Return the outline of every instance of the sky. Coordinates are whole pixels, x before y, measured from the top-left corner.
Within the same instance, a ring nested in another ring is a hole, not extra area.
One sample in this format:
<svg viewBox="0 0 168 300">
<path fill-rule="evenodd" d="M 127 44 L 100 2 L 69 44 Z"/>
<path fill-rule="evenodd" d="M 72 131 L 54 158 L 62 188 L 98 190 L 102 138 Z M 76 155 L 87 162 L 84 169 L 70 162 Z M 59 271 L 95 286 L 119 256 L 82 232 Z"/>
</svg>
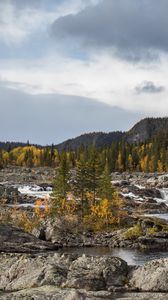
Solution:
<svg viewBox="0 0 168 300">
<path fill-rule="evenodd" d="M 168 6 L 167 0 L 48 0 L 0 0 L 0 137 L 1 141 L 29 141 L 33 143 L 44 144 L 58 143 L 86 132 L 103 131 L 128 130 L 139 120 L 145 117 L 168 116 L 168 20 L 167 16 Z"/>
</svg>

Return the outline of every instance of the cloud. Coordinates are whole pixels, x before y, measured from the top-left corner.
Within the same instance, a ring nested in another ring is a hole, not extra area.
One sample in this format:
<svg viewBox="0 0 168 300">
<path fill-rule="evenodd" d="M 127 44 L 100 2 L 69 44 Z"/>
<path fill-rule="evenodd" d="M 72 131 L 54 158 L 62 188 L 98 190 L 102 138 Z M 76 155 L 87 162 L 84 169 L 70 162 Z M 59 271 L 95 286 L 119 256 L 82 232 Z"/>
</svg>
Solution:
<svg viewBox="0 0 168 300">
<path fill-rule="evenodd" d="M 145 81 L 140 84 L 141 85 L 136 86 L 135 90 L 137 94 L 147 93 L 148 94 L 156 94 L 161 93 L 165 91 L 165 87 L 164 86 L 156 85 L 151 81 Z"/>
<path fill-rule="evenodd" d="M 151 64 L 146 67 L 146 64 L 131 64 L 127 61 L 118 60 L 110 55 L 94 55 L 90 61 L 83 61 L 55 54 L 53 55 L 33 60 L 0 60 L 0 80 L 5 86 L 14 90 L 20 90 L 30 94 L 42 95 L 45 94 L 63 94 L 68 96 L 73 95 L 79 98 L 83 97 L 98 101 L 112 106 L 116 106 L 126 110 L 137 111 L 150 115 L 163 115 L 168 108 L 168 86 L 167 82 L 168 72 L 168 62 L 167 57 L 156 64 Z M 153 82 L 156 87 L 163 87 L 166 89 L 161 93 L 153 93 L 151 98 L 149 93 L 137 93 L 134 87 L 139 87 L 140 83 L 144 83 L 144 77 L 148 81 Z"/>
<path fill-rule="evenodd" d="M 31 95 L 7 88 L 5 88 L 1 83 L 0 88 L 1 110 L 0 127 L 4 129 L 0 132 L 0 140 L 6 140 L 25 141 L 29 140 L 34 143 L 43 144 L 59 143 L 66 139 L 73 137 L 85 132 L 123 130 L 128 129 L 133 126 L 135 122 L 142 118 L 143 115 L 103 104 L 88 98 L 87 98 L 54 94 L 48 95 Z"/>
<path fill-rule="evenodd" d="M 156 57 L 159 52 L 168 52 L 168 17 L 167 19 L 168 4 L 168 0 L 143 0 L 139 1 L 131 0 L 104 0 L 94 7 L 88 7 L 82 11 L 75 15 L 70 15 L 62 17 L 55 21 L 52 27 L 53 32 L 56 38 L 69 39 L 76 39 L 86 47 L 101 49 L 110 49 L 111 52 L 127 59 L 145 59 L 149 60 Z"/>
<path fill-rule="evenodd" d="M 28 38 L 29 38 L 36 33 L 43 32 L 43 36 L 48 29 L 48 28 L 57 18 L 73 13 L 78 13 L 82 9 L 84 9 L 87 5 L 91 5 L 97 3 L 97 0 L 88 0 L 83 4 L 82 0 L 59 0 L 55 1 L 49 0 L 50 1 L 42 0 L 30 0 L 26 1 L 22 0 L 6 0 L 4 1 L 0 0 L 0 41 L 8 45 L 12 45 L 17 46 L 24 42 Z"/>
<path fill-rule="evenodd" d="M 159 3 L 154 0 L 142 0 L 135 4 L 133 0 L 87 0 L 69 0 L 45 1 L 39 0 L 28 1 L 10 0 L 0 1 L 0 81 L 13 92 L 20 91 L 33 95 L 54 94 L 75 95 L 80 102 L 80 97 L 99 101 L 99 102 L 134 112 L 138 111 L 150 115 L 162 114 L 168 107 L 168 55 L 162 53 L 159 60 L 148 61 L 148 65 L 142 60 L 134 64 L 127 59 L 123 60 L 111 53 L 117 52 L 126 58 L 131 53 L 135 56 L 143 58 L 149 54 L 156 52 L 156 48 L 164 50 L 162 39 L 165 34 L 163 29 L 164 13 L 162 18 L 163 5 L 167 3 L 163 0 L 157 10 L 158 21 L 155 25 L 156 36 L 151 28 L 146 28 L 148 16 L 148 22 L 153 24 L 152 18 L 156 19 L 156 7 Z M 160 40 L 157 47 L 151 46 L 160 29 Z M 50 32 L 51 25 L 55 35 L 54 39 Z M 143 14 L 144 20 L 136 14 L 141 16 L 140 7 Z M 144 79 L 151 83 L 145 86 Z M 86 42 L 82 48 L 80 41 Z M 149 7 L 151 2 L 151 10 L 149 15 Z M 3 40 L 7 47 L 3 48 Z M 62 43 L 58 37 L 63 37 Z M 149 89 L 152 94 L 150 99 Z M 149 32 L 153 33 L 149 38 Z M 167 38 L 164 43 L 168 43 Z"/>
</svg>

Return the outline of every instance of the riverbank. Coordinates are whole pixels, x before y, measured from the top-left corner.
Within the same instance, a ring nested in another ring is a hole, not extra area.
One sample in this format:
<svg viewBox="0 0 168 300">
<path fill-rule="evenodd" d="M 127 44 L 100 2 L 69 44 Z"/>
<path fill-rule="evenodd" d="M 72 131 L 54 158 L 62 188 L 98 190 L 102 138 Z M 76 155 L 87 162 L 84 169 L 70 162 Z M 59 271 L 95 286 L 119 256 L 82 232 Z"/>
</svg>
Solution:
<svg viewBox="0 0 168 300">
<path fill-rule="evenodd" d="M 167 282 L 168 268 L 168 259 L 161 259 L 147 263 L 144 266 L 138 267 L 129 266 L 124 260 L 116 257 L 96 257 L 83 255 L 79 257 L 73 254 L 69 255 L 55 253 L 55 254 L 28 255 L 24 254 L 0 254 L 0 288 L 1 292 L 0 299 L 45 299 L 80 300 L 111 299 L 135 299 L 155 299 L 157 294 L 157 299 L 167 299 L 162 297 L 168 292 Z"/>
</svg>

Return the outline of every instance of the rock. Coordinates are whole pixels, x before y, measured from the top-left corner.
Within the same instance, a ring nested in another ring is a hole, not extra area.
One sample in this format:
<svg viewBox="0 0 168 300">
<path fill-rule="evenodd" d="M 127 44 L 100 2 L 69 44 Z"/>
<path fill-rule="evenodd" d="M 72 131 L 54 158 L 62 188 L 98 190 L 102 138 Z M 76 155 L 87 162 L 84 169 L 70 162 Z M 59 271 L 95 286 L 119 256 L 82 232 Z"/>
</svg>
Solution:
<svg viewBox="0 0 168 300">
<path fill-rule="evenodd" d="M 10 203 L 10 202 L 14 202 L 18 197 L 18 192 L 17 188 L 12 186 L 0 184 L 0 198 L 5 199 L 6 199 L 6 201 Z"/>
<path fill-rule="evenodd" d="M 130 280 L 130 286 L 137 289 L 141 291 L 150 292 L 168 292 L 168 259 L 158 259 L 160 260 L 156 260 L 146 263 L 144 266 L 140 267 L 133 271 L 132 276 Z"/>
<path fill-rule="evenodd" d="M 1 253 L 0 260 L 0 290 L 9 291 L 13 291 L 20 290 L 28 288 L 39 287 L 44 285 L 48 285 L 61 286 L 62 282 L 65 282 L 67 276 L 68 268 L 70 264 L 70 260 L 69 259 L 59 255 L 57 253 L 52 255 L 31 256 L 25 255 L 2 255 Z"/>
<path fill-rule="evenodd" d="M 83 256 L 72 262 L 68 273 L 67 280 L 64 286 L 70 288 L 74 288 L 90 290 L 105 290 L 112 286 L 122 286 L 125 284 L 126 278 L 128 271 L 128 267 L 126 262 L 121 259 L 113 257 L 86 257 L 84 254 Z"/>
<path fill-rule="evenodd" d="M 32 235 L 41 240 L 42 240 L 46 241 L 46 237 L 45 230 L 43 227 L 35 228 L 37 227 L 33 228 L 32 233 Z"/>
<path fill-rule="evenodd" d="M 0 299 L 8 300 L 9 299 L 17 300 L 22 299 L 37 299 L 41 300 L 45 299 L 72 300 L 82 300 L 115 299 L 140 300 L 161 299 L 168 300 L 168 295 L 163 293 L 168 293 L 168 259 L 161 259 L 149 262 L 140 267 L 130 267 L 121 259 L 114 257 L 102 256 L 104 257 L 95 257 L 87 256 L 77 257 L 74 255 L 56 254 L 43 254 L 39 255 L 21 254 L 0 254 Z"/>
<path fill-rule="evenodd" d="M 36 252 L 57 250 L 62 246 L 58 244 L 52 244 L 48 242 L 42 241 L 38 239 L 34 236 L 31 234 L 25 232 L 21 229 L 16 228 L 11 226 L 11 225 L 0 224 L 0 252 L 31 253 Z"/>
<path fill-rule="evenodd" d="M 83 242 L 84 236 L 78 232 L 76 232 L 75 233 L 74 228 L 78 228 L 79 231 L 79 223 L 69 223 L 69 221 L 64 219 L 65 218 L 57 218 L 51 219 L 53 218 L 49 219 L 48 219 L 46 223 L 44 225 L 45 235 L 46 241 L 50 241 L 53 243 L 59 243 L 64 245 L 62 246 L 66 246 L 70 247 L 79 246 L 79 247 L 84 245 L 84 240 Z"/>
<path fill-rule="evenodd" d="M 141 237 L 143 238 L 139 238 L 139 248 L 145 250 L 158 250 L 162 251 L 168 249 L 168 241 L 165 239 L 161 239 L 150 237 Z"/>
<path fill-rule="evenodd" d="M 158 214 L 167 213 L 168 211 L 168 206 L 164 203 L 160 203 L 154 202 L 156 203 L 147 200 L 146 201 L 139 205 L 139 209 L 143 211 L 146 214 Z"/>
<path fill-rule="evenodd" d="M 163 234 L 163 237 L 159 236 L 155 235 L 157 236 L 146 236 L 138 238 L 139 248 L 145 250 L 161 250 L 159 251 L 167 250 L 168 248 L 168 240 L 167 236 L 166 239 Z"/>
<path fill-rule="evenodd" d="M 7 294 L 9 295 L 1 294 L 0 295 L 0 299 L 5 300 L 18 300 L 27 299 L 46 300 L 46 299 L 53 300 L 102 300 L 100 299 L 108 300 L 112 299 L 112 293 L 106 292 L 108 291 L 95 292 L 91 292 L 83 290 L 67 289 L 62 289 L 52 286 L 43 286 L 43 287 L 28 289 L 12 293 Z"/>
<path fill-rule="evenodd" d="M 47 300 L 45 299 L 52 300 L 87 300 L 122 300 L 168 300 L 168 295 L 164 293 L 133 293 L 115 294 L 109 293 L 105 291 L 101 292 L 90 292 L 82 290 L 75 291 L 74 289 L 61 289 L 51 286 L 46 286 L 44 287 L 36 288 L 23 290 L 18 292 L 7 294 L 9 295 L 4 295 L 0 294 L 0 299 L 5 300 L 19 300 L 26 299 Z"/>
<path fill-rule="evenodd" d="M 143 293 L 138 292 L 140 293 L 127 293 L 116 295 L 116 297 L 110 299 L 121 300 L 168 300 L 168 295 L 163 293 L 147 293 L 141 292 Z"/>
<path fill-rule="evenodd" d="M 104 256 L 102 257 L 96 257 L 84 256 L 77 258 L 73 256 L 67 256 L 56 253 L 56 254 L 32 256 L 33 255 L 22 255 L 18 254 L 14 255 L 4 254 L 0 254 L 0 290 L 5 291 L 14 291 L 43 286 L 48 285 L 56 286 L 62 288 L 67 288 L 84 289 L 93 291 L 108 290 L 109 287 L 121 287 L 125 284 L 128 271 L 128 267 L 126 262 L 118 258 Z"/>
<path fill-rule="evenodd" d="M 141 227 L 143 234 L 145 235 L 147 234 L 149 229 L 154 228 L 160 231 L 164 228 L 163 227 L 167 225 L 167 222 L 163 220 L 163 221 L 160 220 L 155 218 L 149 217 L 143 217 L 139 219 L 138 222 Z"/>
<path fill-rule="evenodd" d="M 130 184 L 130 182 L 126 180 L 112 180 L 112 185 L 116 187 L 129 186 Z"/>
</svg>

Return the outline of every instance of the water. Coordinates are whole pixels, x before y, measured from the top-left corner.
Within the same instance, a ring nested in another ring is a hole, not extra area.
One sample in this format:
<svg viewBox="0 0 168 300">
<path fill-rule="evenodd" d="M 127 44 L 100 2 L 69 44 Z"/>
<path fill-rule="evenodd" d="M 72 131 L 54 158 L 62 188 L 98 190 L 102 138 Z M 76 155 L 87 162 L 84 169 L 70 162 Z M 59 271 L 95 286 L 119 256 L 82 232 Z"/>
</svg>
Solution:
<svg viewBox="0 0 168 300">
<path fill-rule="evenodd" d="M 156 252 L 142 252 L 138 250 L 132 249 L 111 249 L 107 247 L 85 247 L 81 248 L 68 248 L 61 250 L 60 251 L 60 252 L 77 254 L 80 256 L 84 254 L 94 256 L 105 256 L 103 255 L 119 257 L 126 261 L 130 265 L 142 265 L 147 262 L 155 259 L 164 258 L 168 258 L 168 251 L 166 252 L 154 251 Z M 33 185 L 35 186 L 21 186 L 17 189 L 21 194 L 28 195 L 36 198 L 37 197 L 43 199 L 47 197 L 49 198 L 52 191 L 50 188 L 46 191 L 42 190 L 39 186 Z M 168 189 L 162 189 L 161 191 L 162 199 L 155 199 L 159 202 L 163 202 L 167 204 L 168 206 Z M 145 216 L 150 216 L 166 220 L 168 221 L 168 214 L 151 214 Z M 34 204 L 25 203 L 23 204 L 19 204 L 20 207 L 26 207 L 24 208 L 30 207 L 34 208 Z M 143 200 L 141 199 L 135 199 L 138 200 Z M 135 198 L 134 195 L 133 198 Z"/>
<path fill-rule="evenodd" d="M 167 221 L 168 221 L 168 213 L 163 213 L 165 214 L 146 214 L 143 216 L 148 217 L 153 217 Z"/>
<path fill-rule="evenodd" d="M 168 188 L 165 188 L 160 190 L 163 201 L 167 203 L 168 205 Z"/>
<path fill-rule="evenodd" d="M 168 207 L 168 188 L 165 188 L 160 190 L 162 198 L 160 199 L 156 198 L 155 200 L 159 203 L 165 203 Z M 147 214 L 144 216 L 153 217 L 154 217 L 168 221 L 168 213 L 163 213 L 165 214 Z"/>
<path fill-rule="evenodd" d="M 60 252 L 77 254 L 80 256 L 84 255 L 83 254 L 87 255 L 96 256 L 102 256 L 107 255 L 105 256 L 119 257 L 124 260 L 130 265 L 143 265 L 147 262 L 155 259 L 164 258 L 168 258 L 168 251 L 166 252 L 155 251 L 151 252 L 142 252 L 138 250 L 134 249 L 111 249 L 107 247 L 82 247 L 80 248 L 68 248 L 61 250 L 60 251 Z"/>
<path fill-rule="evenodd" d="M 21 204 L 8 204 L 7 207 L 16 208 L 23 208 L 27 209 L 30 208 L 34 209 L 36 206 L 36 204 L 28 203 L 23 203 Z M 45 205 L 39 205 L 37 206 L 41 209 L 44 209 L 45 207 Z"/>
<path fill-rule="evenodd" d="M 36 185 L 32 185 L 34 186 L 20 186 L 18 189 L 19 193 L 21 193 L 23 195 L 28 195 L 35 198 L 46 199 L 44 198 L 49 198 L 52 192 L 52 190 L 49 186 L 46 191 L 42 188 Z"/>
</svg>

